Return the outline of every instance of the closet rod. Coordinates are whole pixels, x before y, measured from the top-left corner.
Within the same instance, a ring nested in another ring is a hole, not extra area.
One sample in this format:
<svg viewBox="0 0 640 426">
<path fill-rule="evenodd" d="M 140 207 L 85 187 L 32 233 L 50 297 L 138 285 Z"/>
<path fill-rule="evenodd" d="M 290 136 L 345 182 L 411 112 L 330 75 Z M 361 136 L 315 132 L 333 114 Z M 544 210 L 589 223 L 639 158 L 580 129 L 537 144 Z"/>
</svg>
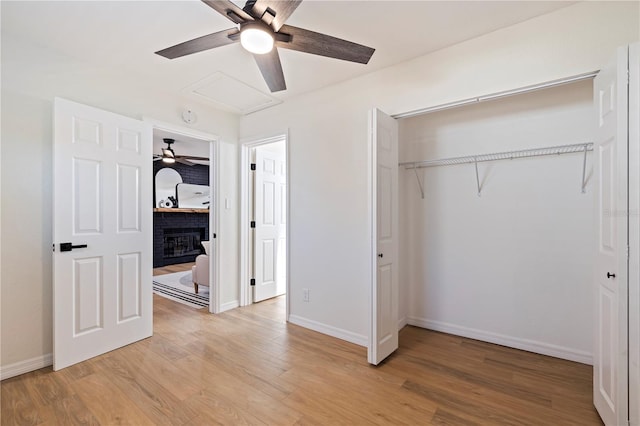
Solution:
<svg viewBox="0 0 640 426">
<path fill-rule="evenodd" d="M 588 151 L 593 151 L 593 142 L 587 142 L 585 143 L 575 144 L 511 151 L 448 158 L 421 161 L 403 162 L 399 163 L 399 166 L 403 166 L 407 169 L 439 166 L 463 164 L 502 160 L 509 160 L 517 158 L 522 158 L 565 154 L 574 153 L 586 153 Z"/>
<path fill-rule="evenodd" d="M 390 115 L 395 119 L 412 117 L 420 115 L 480 102 L 497 99 L 509 96 L 526 93 L 539 90 L 593 78 L 597 75 L 599 71 L 592 71 L 592 72 L 581 74 L 566 78 L 551 81 L 543 83 L 495 93 L 467 99 L 438 105 L 397 114 Z"/>
</svg>

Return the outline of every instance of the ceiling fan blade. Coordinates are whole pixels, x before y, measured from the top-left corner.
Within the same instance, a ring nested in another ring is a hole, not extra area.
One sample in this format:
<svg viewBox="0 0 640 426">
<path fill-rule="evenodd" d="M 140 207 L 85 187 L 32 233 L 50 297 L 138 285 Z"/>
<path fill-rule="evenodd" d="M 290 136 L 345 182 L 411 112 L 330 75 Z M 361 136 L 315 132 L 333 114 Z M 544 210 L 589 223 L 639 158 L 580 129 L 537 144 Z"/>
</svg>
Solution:
<svg viewBox="0 0 640 426">
<path fill-rule="evenodd" d="M 286 85 L 280 60 L 277 48 L 274 47 L 271 52 L 264 54 L 255 54 L 253 55 L 265 81 L 267 84 L 271 92 L 276 92 L 286 90 Z"/>
<path fill-rule="evenodd" d="M 257 19 L 261 19 L 270 25 L 277 33 L 285 22 L 297 8 L 302 1 L 303 0 L 257 0 L 253 6 L 250 13 Z"/>
<path fill-rule="evenodd" d="M 209 157 L 204 157 L 185 155 L 177 155 L 176 158 L 177 159 L 191 160 L 208 161 L 210 160 Z"/>
<path fill-rule="evenodd" d="M 242 9 L 230 1 L 226 0 L 203 0 L 201 1 L 210 7 L 233 22 L 237 24 L 242 23 L 246 21 L 251 21 L 255 19 Z"/>
<path fill-rule="evenodd" d="M 169 59 L 172 59 L 199 52 L 238 42 L 238 38 L 232 37 L 240 32 L 237 28 L 232 28 L 200 37 L 192 40 L 187 41 L 154 53 Z"/>
<path fill-rule="evenodd" d="M 176 158 L 176 163 L 180 163 L 189 166 L 193 166 L 197 163 L 190 162 L 189 160 L 182 158 Z"/>
<path fill-rule="evenodd" d="M 276 40 L 276 46 L 289 49 L 358 63 L 367 64 L 376 49 L 324 34 L 300 28 L 287 25 L 283 25 L 279 33 L 285 33 L 291 35 L 290 41 L 286 41 Z"/>
</svg>

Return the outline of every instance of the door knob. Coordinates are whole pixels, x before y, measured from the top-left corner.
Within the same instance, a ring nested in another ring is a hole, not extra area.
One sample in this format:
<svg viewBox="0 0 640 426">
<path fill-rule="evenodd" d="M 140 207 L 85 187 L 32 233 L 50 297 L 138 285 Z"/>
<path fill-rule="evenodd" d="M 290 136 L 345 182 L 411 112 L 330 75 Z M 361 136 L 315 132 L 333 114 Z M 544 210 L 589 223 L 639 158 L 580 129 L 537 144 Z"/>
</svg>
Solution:
<svg viewBox="0 0 640 426">
<path fill-rule="evenodd" d="M 87 246 L 86 244 L 76 245 L 72 245 L 72 243 L 60 243 L 60 251 L 63 252 L 71 251 L 71 250 L 79 248 L 87 248 Z"/>
<path fill-rule="evenodd" d="M 608 272 L 607 273 L 607 278 L 615 278 L 616 276 L 616 275 L 614 272 L 613 274 Z"/>
<path fill-rule="evenodd" d="M 383 253 L 379 253 L 378 256 L 379 258 L 383 258 Z"/>
</svg>

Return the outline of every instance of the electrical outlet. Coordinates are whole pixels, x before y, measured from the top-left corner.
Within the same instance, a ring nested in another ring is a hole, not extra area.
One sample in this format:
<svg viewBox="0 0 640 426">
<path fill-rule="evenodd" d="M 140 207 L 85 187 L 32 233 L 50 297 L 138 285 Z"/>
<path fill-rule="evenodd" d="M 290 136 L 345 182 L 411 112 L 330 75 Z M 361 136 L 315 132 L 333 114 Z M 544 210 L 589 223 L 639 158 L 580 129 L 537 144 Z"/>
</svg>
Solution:
<svg viewBox="0 0 640 426">
<path fill-rule="evenodd" d="M 309 302 L 309 290 L 308 288 L 304 288 L 303 291 L 303 301 L 305 302 Z"/>
</svg>

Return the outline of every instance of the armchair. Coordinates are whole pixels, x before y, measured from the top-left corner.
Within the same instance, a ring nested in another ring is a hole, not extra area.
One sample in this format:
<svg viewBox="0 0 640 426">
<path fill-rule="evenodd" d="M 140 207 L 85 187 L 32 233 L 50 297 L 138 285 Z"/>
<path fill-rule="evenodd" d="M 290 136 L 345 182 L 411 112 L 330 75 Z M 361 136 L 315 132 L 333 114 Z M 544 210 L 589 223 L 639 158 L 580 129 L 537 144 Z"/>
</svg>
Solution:
<svg viewBox="0 0 640 426">
<path fill-rule="evenodd" d="M 205 251 L 205 254 L 201 254 L 196 257 L 196 265 L 192 267 L 192 281 L 193 279 L 195 293 L 197 294 L 199 285 L 209 286 L 209 256 L 208 256 L 210 241 L 202 241 L 201 243 Z"/>
<path fill-rule="evenodd" d="M 209 256 L 205 254 L 201 254 L 196 257 L 196 264 L 192 268 L 192 275 L 194 286 L 195 293 L 197 294 L 199 285 L 209 286 Z"/>
</svg>

